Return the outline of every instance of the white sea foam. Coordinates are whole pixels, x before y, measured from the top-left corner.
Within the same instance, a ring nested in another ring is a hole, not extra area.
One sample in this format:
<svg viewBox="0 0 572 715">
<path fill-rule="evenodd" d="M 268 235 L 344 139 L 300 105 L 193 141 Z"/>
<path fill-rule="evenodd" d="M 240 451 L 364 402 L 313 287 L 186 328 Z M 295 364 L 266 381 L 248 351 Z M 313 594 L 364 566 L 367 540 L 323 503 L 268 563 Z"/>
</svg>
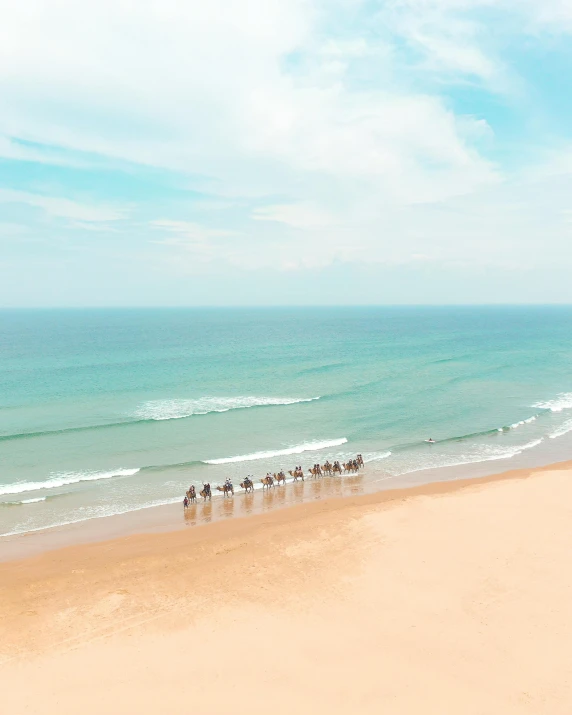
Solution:
<svg viewBox="0 0 572 715">
<path fill-rule="evenodd" d="M 38 498 L 33 498 L 21 500 L 19 503 L 22 504 L 27 504 L 41 502 L 45 501 L 47 497 L 40 497 Z"/>
<path fill-rule="evenodd" d="M 124 476 L 131 476 L 139 472 L 138 468 L 134 469 L 119 469 L 103 472 L 97 472 L 93 471 L 85 472 L 78 472 L 60 473 L 42 482 L 21 482 L 4 485 L 0 485 L 0 496 L 56 488 L 86 481 L 95 481 Z"/>
<path fill-rule="evenodd" d="M 26 533 L 36 532 L 83 522 L 95 519 L 121 515 L 146 509 L 181 502 L 181 497 L 164 500 L 157 500 L 143 505 L 119 509 L 103 507 L 92 508 L 90 512 L 87 516 L 82 516 L 81 518 L 62 521 L 39 527 L 29 528 L 17 528 L 8 532 L 0 533 L 0 537 L 6 537 Z"/>
<path fill-rule="evenodd" d="M 558 427 L 553 432 L 549 434 L 549 439 L 554 439 L 560 437 L 569 432 L 572 431 L 572 420 L 568 420 Z"/>
<path fill-rule="evenodd" d="M 254 407 L 287 405 L 315 401 L 321 397 L 300 398 L 286 397 L 272 397 L 238 396 L 236 397 L 206 397 L 195 399 L 175 399 L 147 401 L 139 406 L 133 415 L 139 419 L 147 419 L 160 421 L 165 420 L 186 418 L 195 415 L 203 415 L 214 412 L 225 412 L 235 409 L 244 409 Z"/>
<path fill-rule="evenodd" d="M 504 432 L 508 431 L 512 429 L 516 429 L 526 424 L 529 424 L 533 422 L 537 419 L 537 415 L 533 415 L 535 416 L 510 424 L 509 426 L 501 427 L 496 430 L 499 432 Z"/>
<path fill-rule="evenodd" d="M 530 417 L 530 418 L 514 423 L 510 425 L 510 429 L 515 429 L 523 425 L 532 423 L 532 422 L 536 420 L 538 418 L 535 416 Z"/>
<path fill-rule="evenodd" d="M 376 461 L 388 458 L 392 453 L 390 450 L 385 452 L 380 452 L 364 453 L 362 456 L 365 463 Z M 354 456 L 351 458 L 355 458 L 355 454 Z"/>
<path fill-rule="evenodd" d="M 457 455 L 436 455 L 434 459 L 414 468 L 405 470 L 404 472 L 397 472 L 396 476 L 400 474 L 406 474 L 431 469 L 466 465 L 490 461 L 509 459 L 537 446 L 543 442 L 543 438 L 538 438 L 526 444 L 502 447 L 487 446 L 483 445 L 473 452 Z"/>
<path fill-rule="evenodd" d="M 547 409 L 553 412 L 560 412 L 568 409 L 572 409 L 572 392 L 568 392 L 566 393 L 560 393 L 555 399 L 536 403 L 532 406 L 543 409 Z"/>
<path fill-rule="evenodd" d="M 308 451 L 316 451 L 331 447 L 336 447 L 348 442 L 346 438 L 339 438 L 339 439 L 309 442 L 279 450 L 263 451 L 248 454 L 209 460 L 205 460 L 204 463 L 214 465 L 240 462 L 253 461 L 268 458 L 298 454 Z"/>
</svg>

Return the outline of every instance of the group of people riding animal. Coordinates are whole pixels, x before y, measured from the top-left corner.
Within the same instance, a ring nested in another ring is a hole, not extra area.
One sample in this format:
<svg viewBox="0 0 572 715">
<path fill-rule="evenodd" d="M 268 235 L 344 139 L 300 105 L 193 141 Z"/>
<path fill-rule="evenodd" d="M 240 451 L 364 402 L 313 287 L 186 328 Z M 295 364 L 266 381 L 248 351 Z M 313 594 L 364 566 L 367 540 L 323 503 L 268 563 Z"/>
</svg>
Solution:
<svg viewBox="0 0 572 715">
<path fill-rule="evenodd" d="M 318 462 L 308 469 L 308 476 L 316 478 L 326 475 L 332 476 L 336 474 L 349 473 L 356 473 L 365 464 L 362 455 L 358 454 L 356 458 L 345 463 L 335 461 L 332 465 L 328 460 L 321 466 Z M 286 482 L 286 477 L 283 470 L 277 473 L 268 473 L 261 480 L 263 490 Z M 191 485 L 184 498 L 183 503 L 185 509 L 198 500 L 195 486 Z M 234 495 L 234 486 L 228 477 L 222 486 L 216 486 L 217 491 L 223 492 L 225 497 Z M 247 493 L 252 492 L 254 488 L 254 478 L 250 475 L 240 482 L 240 487 Z M 288 472 L 295 482 L 299 479 L 304 480 L 304 472 L 301 466 L 298 466 Z M 212 495 L 211 484 L 205 482 L 199 494 L 204 500 L 211 499 Z"/>
</svg>

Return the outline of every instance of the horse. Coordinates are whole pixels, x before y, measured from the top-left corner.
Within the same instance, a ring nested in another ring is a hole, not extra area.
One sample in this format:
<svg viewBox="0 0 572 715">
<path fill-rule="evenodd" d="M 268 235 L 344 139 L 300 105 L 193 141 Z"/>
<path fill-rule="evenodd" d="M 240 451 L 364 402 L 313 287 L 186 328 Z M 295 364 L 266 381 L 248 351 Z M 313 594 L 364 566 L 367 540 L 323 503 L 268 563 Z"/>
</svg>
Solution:
<svg viewBox="0 0 572 715">
<path fill-rule="evenodd" d="M 248 476 L 244 481 L 240 483 L 241 488 L 243 488 L 246 493 L 248 493 L 254 490 L 254 485 L 252 481 Z"/>
<path fill-rule="evenodd" d="M 271 485 L 274 489 L 274 481 L 273 477 L 269 474 L 267 474 L 264 478 L 260 480 L 263 486 L 263 488 L 269 489 Z"/>
<path fill-rule="evenodd" d="M 283 471 L 278 472 L 273 475 L 278 485 L 281 483 L 285 484 L 286 483 L 286 479 Z"/>
<path fill-rule="evenodd" d="M 218 486 L 216 487 L 217 491 L 219 491 L 223 492 L 224 497 L 232 495 L 234 495 L 234 490 L 233 485 L 229 483 L 225 483 L 222 487 Z"/>
<path fill-rule="evenodd" d="M 186 495 L 189 501 L 189 503 L 195 503 L 196 501 L 196 490 L 194 485 L 191 485 L 186 493 Z"/>
</svg>

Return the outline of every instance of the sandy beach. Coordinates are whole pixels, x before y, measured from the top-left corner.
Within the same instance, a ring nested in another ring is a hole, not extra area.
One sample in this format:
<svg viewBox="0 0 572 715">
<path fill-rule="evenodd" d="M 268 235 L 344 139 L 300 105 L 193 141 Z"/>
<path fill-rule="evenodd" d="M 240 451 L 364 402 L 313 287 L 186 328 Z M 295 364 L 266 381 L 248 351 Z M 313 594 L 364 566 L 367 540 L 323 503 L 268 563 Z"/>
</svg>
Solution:
<svg viewBox="0 0 572 715">
<path fill-rule="evenodd" d="M 126 536 L 110 541 L 72 546 L 0 564 L 0 651 L 3 712 L 10 713 L 221 713 L 331 713 L 470 714 L 501 713 L 568 714 L 572 706 L 572 469 L 571 463 L 473 480 L 306 503 L 242 519 L 229 520 L 179 531 Z"/>
</svg>

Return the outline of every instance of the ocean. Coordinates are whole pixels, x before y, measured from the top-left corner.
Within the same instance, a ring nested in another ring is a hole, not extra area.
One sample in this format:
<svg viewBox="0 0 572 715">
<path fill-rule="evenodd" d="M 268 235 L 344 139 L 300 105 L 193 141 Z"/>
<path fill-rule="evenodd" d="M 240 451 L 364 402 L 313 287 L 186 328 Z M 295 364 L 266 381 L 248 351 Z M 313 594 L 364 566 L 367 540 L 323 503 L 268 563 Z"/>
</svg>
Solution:
<svg viewBox="0 0 572 715">
<path fill-rule="evenodd" d="M 464 475 L 480 464 L 495 472 L 552 458 L 572 458 L 572 307 L 413 307 L 0 310 L 0 535 L 5 536 L 181 501 L 188 486 L 264 474 L 364 454 L 365 477 L 395 485 L 405 475 L 464 466 Z"/>
</svg>

